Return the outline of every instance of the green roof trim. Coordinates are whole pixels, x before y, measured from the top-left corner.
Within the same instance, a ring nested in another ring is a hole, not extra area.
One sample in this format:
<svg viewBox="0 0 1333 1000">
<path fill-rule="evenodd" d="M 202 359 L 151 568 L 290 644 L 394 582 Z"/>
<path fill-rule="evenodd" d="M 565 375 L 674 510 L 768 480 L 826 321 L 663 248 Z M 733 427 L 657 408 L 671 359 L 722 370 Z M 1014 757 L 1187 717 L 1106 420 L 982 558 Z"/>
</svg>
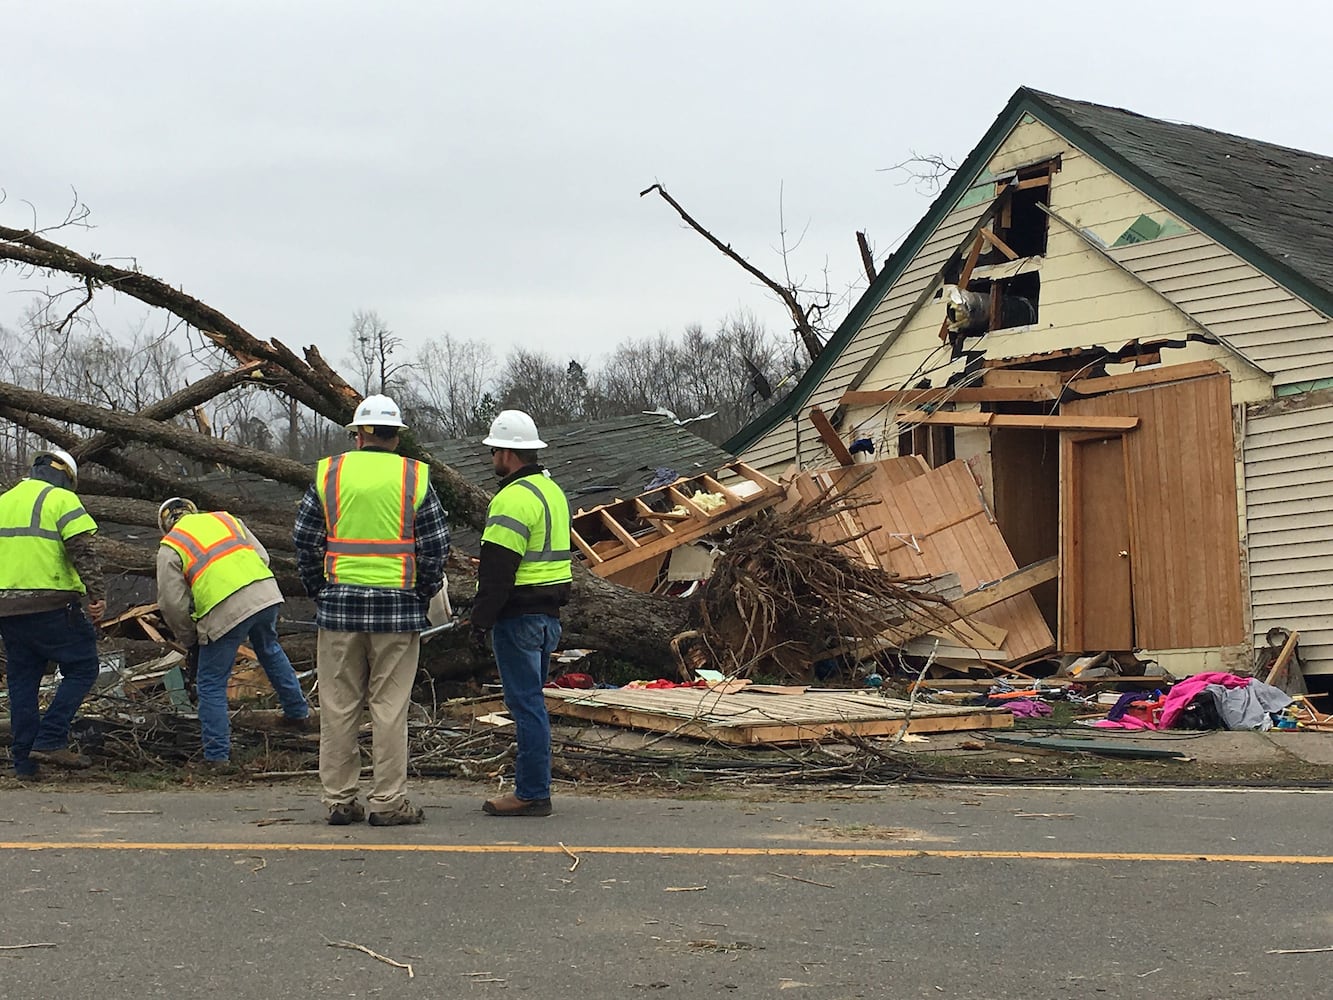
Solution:
<svg viewBox="0 0 1333 1000">
<path fill-rule="evenodd" d="M 1324 240 L 1333 227 L 1324 216 L 1332 199 L 1323 196 L 1333 182 L 1333 159 L 1194 126 L 1161 121 L 1119 109 L 1069 100 L 1020 86 L 932 205 L 846 316 L 790 394 L 725 441 L 722 448 L 738 456 L 784 420 L 795 417 L 867 319 L 946 216 L 983 181 L 987 165 L 1011 130 L 1027 119 L 1043 123 L 1167 209 L 1175 217 L 1221 244 L 1326 315 L 1333 315 L 1333 281 L 1328 279 Z M 1319 208 L 1298 234 L 1292 216 L 1281 211 L 1293 199 L 1300 204 L 1299 212 Z M 1261 192 L 1273 217 L 1253 219 L 1255 192 Z M 1284 242 L 1303 252 L 1282 253 Z M 1232 225 L 1218 219 L 1218 214 L 1232 215 Z M 1174 184 L 1158 178 L 1156 172 L 1175 179 Z M 1176 230 L 1171 219 L 1161 234 Z M 1276 256 L 1295 257 L 1296 266 Z M 1205 210 L 1199 202 L 1208 203 L 1215 211 Z M 1135 159 L 1157 166 L 1150 170 Z M 1270 244 L 1265 251 L 1255 239 Z"/>
</svg>

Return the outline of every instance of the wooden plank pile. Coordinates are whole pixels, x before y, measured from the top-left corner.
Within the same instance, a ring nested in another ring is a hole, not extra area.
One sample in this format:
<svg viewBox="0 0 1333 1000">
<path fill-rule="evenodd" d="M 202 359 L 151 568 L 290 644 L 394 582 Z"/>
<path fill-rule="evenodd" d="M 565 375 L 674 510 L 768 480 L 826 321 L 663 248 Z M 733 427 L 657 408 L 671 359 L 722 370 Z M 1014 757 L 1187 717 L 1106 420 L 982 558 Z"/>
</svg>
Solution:
<svg viewBox="0 0 1333 1000">
<path fill-rule="evenodd" d="M 746 690 L 679 688 L 660 690 L 624 688 L 592 691 L 550 688 L 545 691 L 548 710 L 552 715 L 578 718 L 624 727 L 743 746 L 794 744 L 849 736 L 862 737 L 893 736 L 904 730 L 909 733 L 1011 728 L 1014 716 L 999 709 L 918 704 L 861 691 L 807 690 L 797 694 L 775 695 Z"/>
</svg>

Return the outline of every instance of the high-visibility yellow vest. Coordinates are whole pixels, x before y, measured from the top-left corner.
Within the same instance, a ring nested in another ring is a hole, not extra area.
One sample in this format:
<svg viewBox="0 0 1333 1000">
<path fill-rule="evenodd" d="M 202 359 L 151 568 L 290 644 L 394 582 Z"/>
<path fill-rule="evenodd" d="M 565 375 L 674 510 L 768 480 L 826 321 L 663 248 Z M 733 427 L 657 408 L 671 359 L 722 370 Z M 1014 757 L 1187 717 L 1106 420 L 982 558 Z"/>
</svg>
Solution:
<svg viewBox="0 0 1333 1000">
<path fill-rule="evenodd" d="M 542 586 L 571 581 L 570 512 L 567 499 L 555 482 L 542 472 L 515 479 L 492 497 L 481 541 L 495 543 L 521 554 L 522 558 L 515 577 L 515 584 L 522 586 Z"/>
<path fill-rule="evenodd" d="M 70 490 L 35 479 L 24 479 L 0 496 L 0 590 L 53 590 L 86 593 L 86 588 L 70 560 L 64 546 L 64 541 L 80 534 L 97 531 L 97 523 L 84 509 L 77 495 Z"/>
<path fill-rule="evenodd" d="M 324 575 L 330 583 L 412 590 L 416 583 L 415 518 L 430 484 L 425 464 L 385 451 L 353 451 L 321 460 L 316 467 L 315 485 L 325 513 L 327 536 Z"/>
<path fill-rule="evenodd" d="M 193 597 L 192 619 L 198 620 L 228 597 L 252 583 L 274 577 L 273 573 L 260 556 L 243 528 L 229 512 L 187 514 L 179 519 L 161 543 L 180 554 L 185 578 Z"/>
</svg>

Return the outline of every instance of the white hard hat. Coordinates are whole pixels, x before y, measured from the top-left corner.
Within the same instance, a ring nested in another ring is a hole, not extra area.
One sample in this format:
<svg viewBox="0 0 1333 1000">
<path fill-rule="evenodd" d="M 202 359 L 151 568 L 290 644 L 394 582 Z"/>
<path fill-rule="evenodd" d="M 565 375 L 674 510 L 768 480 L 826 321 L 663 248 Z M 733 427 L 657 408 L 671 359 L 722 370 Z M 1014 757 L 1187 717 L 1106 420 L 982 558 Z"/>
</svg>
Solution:
<svg viewBox="0 0 1333 1000">
<path fill-rule="evenodd" d="M 163 533 L 167 533 L 181 517 L 198 512 L 198 508 L 191 500 L 181 497 L 173 497 L 167 499 L 160 505 L 158 513 L 158 522 Z"/>
<path fill-rule="evenodd" d="M 68 452 L 58 448 L 52 448 L 37 452 L 33 460 L 33 468 L 37 467 L 41 459 L 45 457 L 50 461 L 41 464 L 48 464 L 60 468 L 68 474 L 73 488 L 77 488 L 78 476 L 78 468 L 75 459 Z"/>
<path fill-rule="evenodd" d="M 366 397 L 358 406 L 352 421 L 346 426 L 346 430 L 355 430 L 363 426 L 390 427 L 404 429 L 408 426 L 403 422 L 399 405 L 387 395 L 375 394 Z"/>
<path fill-rule="evenodd" d="M 547 444 L 539 438 L 535 423 L 529 415 L 520 410 L 505 410 L 500 412 L 491 424 L 489 435 L 483 440 L 483 444 L 491 447 L 515 450 L 533 450 L 545 448 Z"/>
</svg>

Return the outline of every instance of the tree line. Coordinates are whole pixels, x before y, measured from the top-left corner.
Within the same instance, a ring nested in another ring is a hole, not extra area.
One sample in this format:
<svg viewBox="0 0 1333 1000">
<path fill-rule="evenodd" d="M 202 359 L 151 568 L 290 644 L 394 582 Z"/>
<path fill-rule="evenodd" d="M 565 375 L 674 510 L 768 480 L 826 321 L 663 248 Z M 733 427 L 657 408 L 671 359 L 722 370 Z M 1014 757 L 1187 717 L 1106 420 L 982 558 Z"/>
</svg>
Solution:
<svg viewBox="0 0 1333 1000">
<path fill-rule="evenodd" d="M 482 435 L 499 409 L 525 409 L 543 427 L 665 409 L 698 435 L 718 445 L 791 389 L 805 361 L 792 337 L 772 335 L 745 311 L 725 318 L 709 330 L 696 323 L 679 333 L 624 340 L 601 358 L 564 356 L 516 346 L 500 357 L 487 342 L 444 333 L 409 346 L 373 309 L 354 313 L 345 341 L 344 372 L 357 390 L 393 394 L 421 442 Z M 0 380 L 78 401 L 134 412 L 233 362 L 194 329 L 173 320 L 155 329 L 146 318 L 135 327 L 112 333 L 87 309 L 72 322 L 57 300 L 39 297 L 25 310 L 14 328 L 0 327 Z M 228 392 L 183 420 L 201 431 L 236 443 L 308 461 L 342 448 L 344 431 L 326 419 L 287 402 L 258 380 Z M 20 473 L 43 442 L 17 425 L 0 420 L 0 465 Z"/>
</svg>

